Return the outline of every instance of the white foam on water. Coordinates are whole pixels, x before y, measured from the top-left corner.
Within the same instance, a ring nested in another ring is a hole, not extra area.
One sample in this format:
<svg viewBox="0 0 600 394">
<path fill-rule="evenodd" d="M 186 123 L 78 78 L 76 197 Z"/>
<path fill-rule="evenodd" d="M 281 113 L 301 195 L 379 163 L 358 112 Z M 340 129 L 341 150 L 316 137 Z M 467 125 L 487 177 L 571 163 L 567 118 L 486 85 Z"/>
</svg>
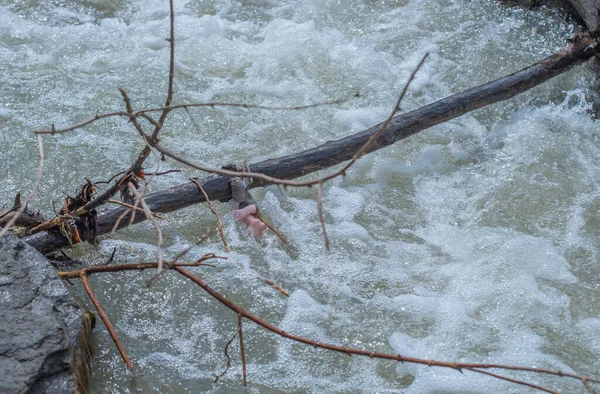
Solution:
<svg viewBox="0 0 600 394">
<path fill-rule="evenodd" d="M 314 189 L 255 190 L 262 211 L 293 243 L 287 248 L 271 233 L 258 243 L 233 217 L 230 205 L 214 203 L 224 222 L 225 235 L 233 251 L 226 260 L 192 270 L 227 298 L 290 333 L 337 345 L 439 360 L 536 366 L 594 375 L 599 361 L 598 214 L 600 203 L 597 125 L 590 118 L 593 74 L 582 66 L 517 98 L 455 119 L 361 159 L 345 176 L 325 184 L 323 200 L 324 219 L 332 249 L 326 257 Z M 216 101 L 295 106 L 361 95 L 340 105 L 285 112 L 243 110 L 238 108 L 197 109 L 172 113 L 161 135 L 163 144 L 193 160 L 217 167 L 240 159 L 252 162 L 296 152 L 367 128 L 386 118 L 410 74 L 426 50 L 431 56 L 412 84 L 401 107 L 406 111 L 515 71 L 556 51 L 576 29 L 548 11 L 534 12 L 504 8 L 493 1 L 392 1 L 388 2 L 299 0 L 294 2 L 176 1 L 176 103 Z M 21 7 L 17 2 L 0 5 L 0 68 L 3 72 L 0 141 L 3 159 L 0 163 L 1 201 L 10 202 L 17 190 L 25 190 L 35 182 L 37 148 L 31 130 L 48 126 L 65 127 L 102 112 L 123 110 L 117 87 L 125 87 L 137 108 L 163 105 L 168 67 L 168 9 L 164 0 L 137 2 L 79 2 Z M 168 272 L 148 290 L 144 282 L 153 272 L 94 275 L 91 282 L 135 364 L 139 375 L 132 381 L 104 329 L 95 330 L 101 351 L 94 366 L 93 386 L 100 392 L 241 392 L 239 349 L 231 344 L 231 370 L 216 384 L 213 377 L 225 368 L 224 347 L 236 331 L 236 316 L 186 279 Z M 244 333 L 251 392 L 529 392 L 518 386 L 472 373 L 335 354 L 282 339 L 245 320 Z M 38 204 L 47 210 L 66 192 L 73 194 L 86 175 L 105 179 L 128 166 L 142 146 L 125 120 L 112 119 L 62 137 L 46 137 L 47 171 Z M 73 253 L 98 265 L 105 262 L 116 247 L 116 263 L 150 261 L 157 256 L 152 225 L 145 223 L 103 238 L 98 251 L 84 248 Z M 202 205 L 171 214 L 163 224 L 166 259 L 172 258 L 216 227 L 214 217 Z M 583 388 L 563 379 L 517 374 L 510 375 L 568 393 Z M 191 249 L 184 259 L 194 261 L 209 252 L 225 253 L 215 235 Z M 151 192 L 182 183 L 195 171 L 154 178 Z M 289 299 L 264 281 L 270 279 L 291 293 Z M 182 168 L 170 161 L 160 168 Z"/>
</svg>

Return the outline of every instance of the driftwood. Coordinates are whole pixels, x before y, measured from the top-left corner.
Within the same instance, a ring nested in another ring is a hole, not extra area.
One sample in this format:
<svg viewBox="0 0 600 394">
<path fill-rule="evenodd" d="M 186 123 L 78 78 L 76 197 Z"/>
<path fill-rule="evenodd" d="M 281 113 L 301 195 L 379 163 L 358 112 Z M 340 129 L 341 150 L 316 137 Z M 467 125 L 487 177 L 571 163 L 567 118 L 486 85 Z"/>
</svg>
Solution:
<svg viewBox="0 0 600 394">
<path fill-rule="evenodd" d="M 488 105 L 511 98 L 544 82 L 595 56 L 600 56 L 600 29 L 594 32 L 576 35 L 566 48 L 535 64 L 510 75 L 446 98 L 413 111 L 394 117 L 387 128 L 370 146 L 367 153 L 377 150 L 431 127 Z M 282 179 L 293 179 L 350 160 L 353 156 L 381 126 L 380 124 L 356 134 L 298 153 L 249 165 L 251 171 Z M 153 212 L 165 213 L 181 209 L 190 205 L 205 202 L 206 198 L 195 183 L 190 182 L 164 191 L 145 196 L 145 201 Z M 198 178 L 198 182 L 211 200 L 228 201 L 231 197 L 228 176 L 209 176 L 202 178 Z M 43 231 L 23 238 L 29 244 L 40 251 L 46 253 L 68 245 L 68 240 L 56 232 Z M 110 232 L 116 221 L 128 208 L 120 206 L 97 213 L 97 236 Z M 268 184 L 256 178 L 251 187 L 260 187 Z M 134 222 L 144 221 L 146 216 L 137 214 Z M 128 226 L 128 217 L 121 221 L 120 227 Z"/>
</svg>

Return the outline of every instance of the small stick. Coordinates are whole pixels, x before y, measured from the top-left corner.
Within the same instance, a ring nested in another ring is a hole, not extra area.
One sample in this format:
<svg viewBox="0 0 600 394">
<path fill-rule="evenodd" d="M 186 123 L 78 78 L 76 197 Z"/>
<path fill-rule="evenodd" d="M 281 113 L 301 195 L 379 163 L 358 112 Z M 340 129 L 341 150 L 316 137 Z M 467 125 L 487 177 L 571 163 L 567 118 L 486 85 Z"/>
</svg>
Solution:
<svg viewBox="0 0 600 394">
<path fill-rule="evenodd" d="M 118 218 L 112 228 L 111 233 L 115 233 L 119 227 L 121 222 L 128 214 L 133 213 L 132 210 L 125 210 Z"/>
<path fill-rule="evenodd" d="M 286 237 L 271 225 L 267 220 L 263 218 L 263 217 L 258 210 L 254 215 L 266 225 L 268 229 L 272 231 L 285 245 L 289 245 L 289 242 Z"/>
<path fill-rule="evenodd" d="M 113 327 L 110 321 L 106 315 L 102 307 L 95 296 L 93 291 L 90 286 L 88 281 L 88 277 L 86 272 L 82 272 L 80 276 L 85 290 L 93 304 L 114 342 L 123 360 L 129 369 L 133 372 L 133 366 Z"/>
<path fill-rule="evenodd" d="M 127 207 L 128 208 L 132 209 L 135 208 L 131 205 L 121 201 L 117 200 L 109 199 L 107 202 Z M 152 212 L 152 216 L 159 219 L 164 220 L 164 217 L 163 217 L 159 214 Z M 143 209 L 138 207 L 135 209 L 140 212 L 143 212 Z"/>
<path fill-rule="evenodd" d="M 287 297 L 291 296 L 290 295 L 289 293 L 280 286 L 272 281 L 268 279 L 264 279 L 265 283 L 272 286 L 276 289 L 280 291 L 281 293 Z"/>
<path fill-rule="evenodd" d="M 474 368 L 464 368 L 475 372 L 494 377 L 495 378 L 526 386 L 545 392 L 553 394 L 560 394 L 559 392 L 548 389 L 541 386 L 530 383 L 524 381 L 511 378 L 501 375 L 487 371 L 482 370 Z"/>
<path fill-rule="evenodd" d="M 157 272 L 151 279 L 147 281 L 147 286 L 150 286 L 153 281 L 157 278 L 163 270 L 163 255 L 162 251 L 163 239 L 162 232 L 160 228 L 152 216 L 152 212 L 146 203 L 144 199 L 139 193 L 135 186 L 130 182 L 128 182 L 128 186 L 131 191 L 135 196 L 141 204 L 145 215 L 151 222 L 155 229 L 157 233 L 157 257 L 158 263 Z"/>
<path fill-rule="evenodd" d="M 587 380 L 587 379 L 583 378 L 582 381 L 583 384 L 587 390 L 589 394 L 596 394 L 595 392 Z"/>
<path fill-rule="evenodd" d="M 241 313 L 238 313 L 238 327 L 239 335 L 240 351 L 242 364 L 243 374 L 243 386 L 247 386 L 247 372 L 245 354 L 245 350 L 243 342 L 243 336 L 242 323 L 243 317 Z"/>
<path fill-rule="evenodd" d="M 192 178 L 189 178 L 198 188 L 201 191 L 205 198 L 208 206 L 211 211 L 215 216 L 218 222 L 218 231 L 224 246 L 227 252 L 232 252 L 228 245 L 225 239 L 223 231 L 223 224 L 221 218 L 213 207 L 207 194 L 198 181 Z"/>
</svg>

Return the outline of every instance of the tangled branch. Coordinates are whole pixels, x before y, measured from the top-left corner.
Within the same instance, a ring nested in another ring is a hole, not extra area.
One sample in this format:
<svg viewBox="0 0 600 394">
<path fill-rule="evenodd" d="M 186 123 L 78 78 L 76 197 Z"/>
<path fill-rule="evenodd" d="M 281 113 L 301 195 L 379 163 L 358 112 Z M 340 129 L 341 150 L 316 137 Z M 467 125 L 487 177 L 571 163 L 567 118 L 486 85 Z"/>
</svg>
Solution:
<svg viewBox="0 0 600 394">
<path fill-rule="evenodd" d="M 271 324 L 232 302 L 211 287 L 204 281 L 184 268 L 205 265 L 204 261 L 216 258 L 227 258 L 210 253 L 191 263 L 169 263 L 164 265 L 166 269 L 175 271 L 190 280 L 238 316 L 238 327 L 236 333 L 227 344 L 225 351 L 228 360 L 226 369 L 218 378 L 226 373 L 230 364 L 229 356 L 227 350 L 236 335 L 240 338 L 240 350 L 243 366 L 243 384 L 246 384 L 246 374 L 245 351 L 243 344 L 242 323 L 243 317 L 273 333 L 290 340 L 315 347 L 348 355 L 353 355 L 372 358 L 451 369 L 461 372 L 465 370 L 485 375 L 550 393 L 557 392 L 542 386 L 489 371 L 490 370 L 519 371 L 550 375 L 562 378 L 571 378 L 580 381 L 589 392 L 594 393 L 590 383 L 600 383 L 600 379 L 561 371 L 542 368 L 488 363 L 471 363 L 442 361 L 431 359 L 424 359 L 396 354 L 378 352 L 330 344 L 289 333 Z M 86 291 L 113 339 L 125 363 L 129 369 L 133 371 L 133 367 L 111 324 L 89 285 L 88 275 L 92 274 L 157 268 L 158 263 L 140 263 L 108 266 L 90 267 L 78 271 L 68 272 L 59 272 L 59 276 L 65 280 L 76 278 L 80 278 Z"/>
</svg>

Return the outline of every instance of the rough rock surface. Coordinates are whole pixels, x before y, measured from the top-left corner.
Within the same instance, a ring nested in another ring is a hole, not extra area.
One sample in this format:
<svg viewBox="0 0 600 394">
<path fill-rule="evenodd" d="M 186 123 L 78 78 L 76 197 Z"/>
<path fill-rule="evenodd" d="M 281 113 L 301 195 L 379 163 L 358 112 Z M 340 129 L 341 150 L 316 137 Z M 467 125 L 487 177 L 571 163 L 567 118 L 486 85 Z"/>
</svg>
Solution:
<svg viewBox="0 0 600 394">
<path fill-rule="evenodd" d="M 588 29 L 592 31 L 600 27 L 600 0 L 515 0 L 513 1 L 527 7 L 545 5 L 556 8 L 563 8 L 570 12 L 575 12 L 586 25 Z"/>
<path fill-rule="evenodd" d="M 81 312 L 71 295 L 47 260 L 34 249 L 14 236 L 7 233 L 0 241 L 0 393 L 73 393 L 73 384 L 70 369 L 70 347 L 76 340 L 81 319 Z"/>
<path fill-rule="evenodd" d="M 569 0 L 569 1 L 575 9 L 579 15 L 584 21 L 589 29 L 593 31 L 600 27 L 600 0 Z"/>
</svg>

